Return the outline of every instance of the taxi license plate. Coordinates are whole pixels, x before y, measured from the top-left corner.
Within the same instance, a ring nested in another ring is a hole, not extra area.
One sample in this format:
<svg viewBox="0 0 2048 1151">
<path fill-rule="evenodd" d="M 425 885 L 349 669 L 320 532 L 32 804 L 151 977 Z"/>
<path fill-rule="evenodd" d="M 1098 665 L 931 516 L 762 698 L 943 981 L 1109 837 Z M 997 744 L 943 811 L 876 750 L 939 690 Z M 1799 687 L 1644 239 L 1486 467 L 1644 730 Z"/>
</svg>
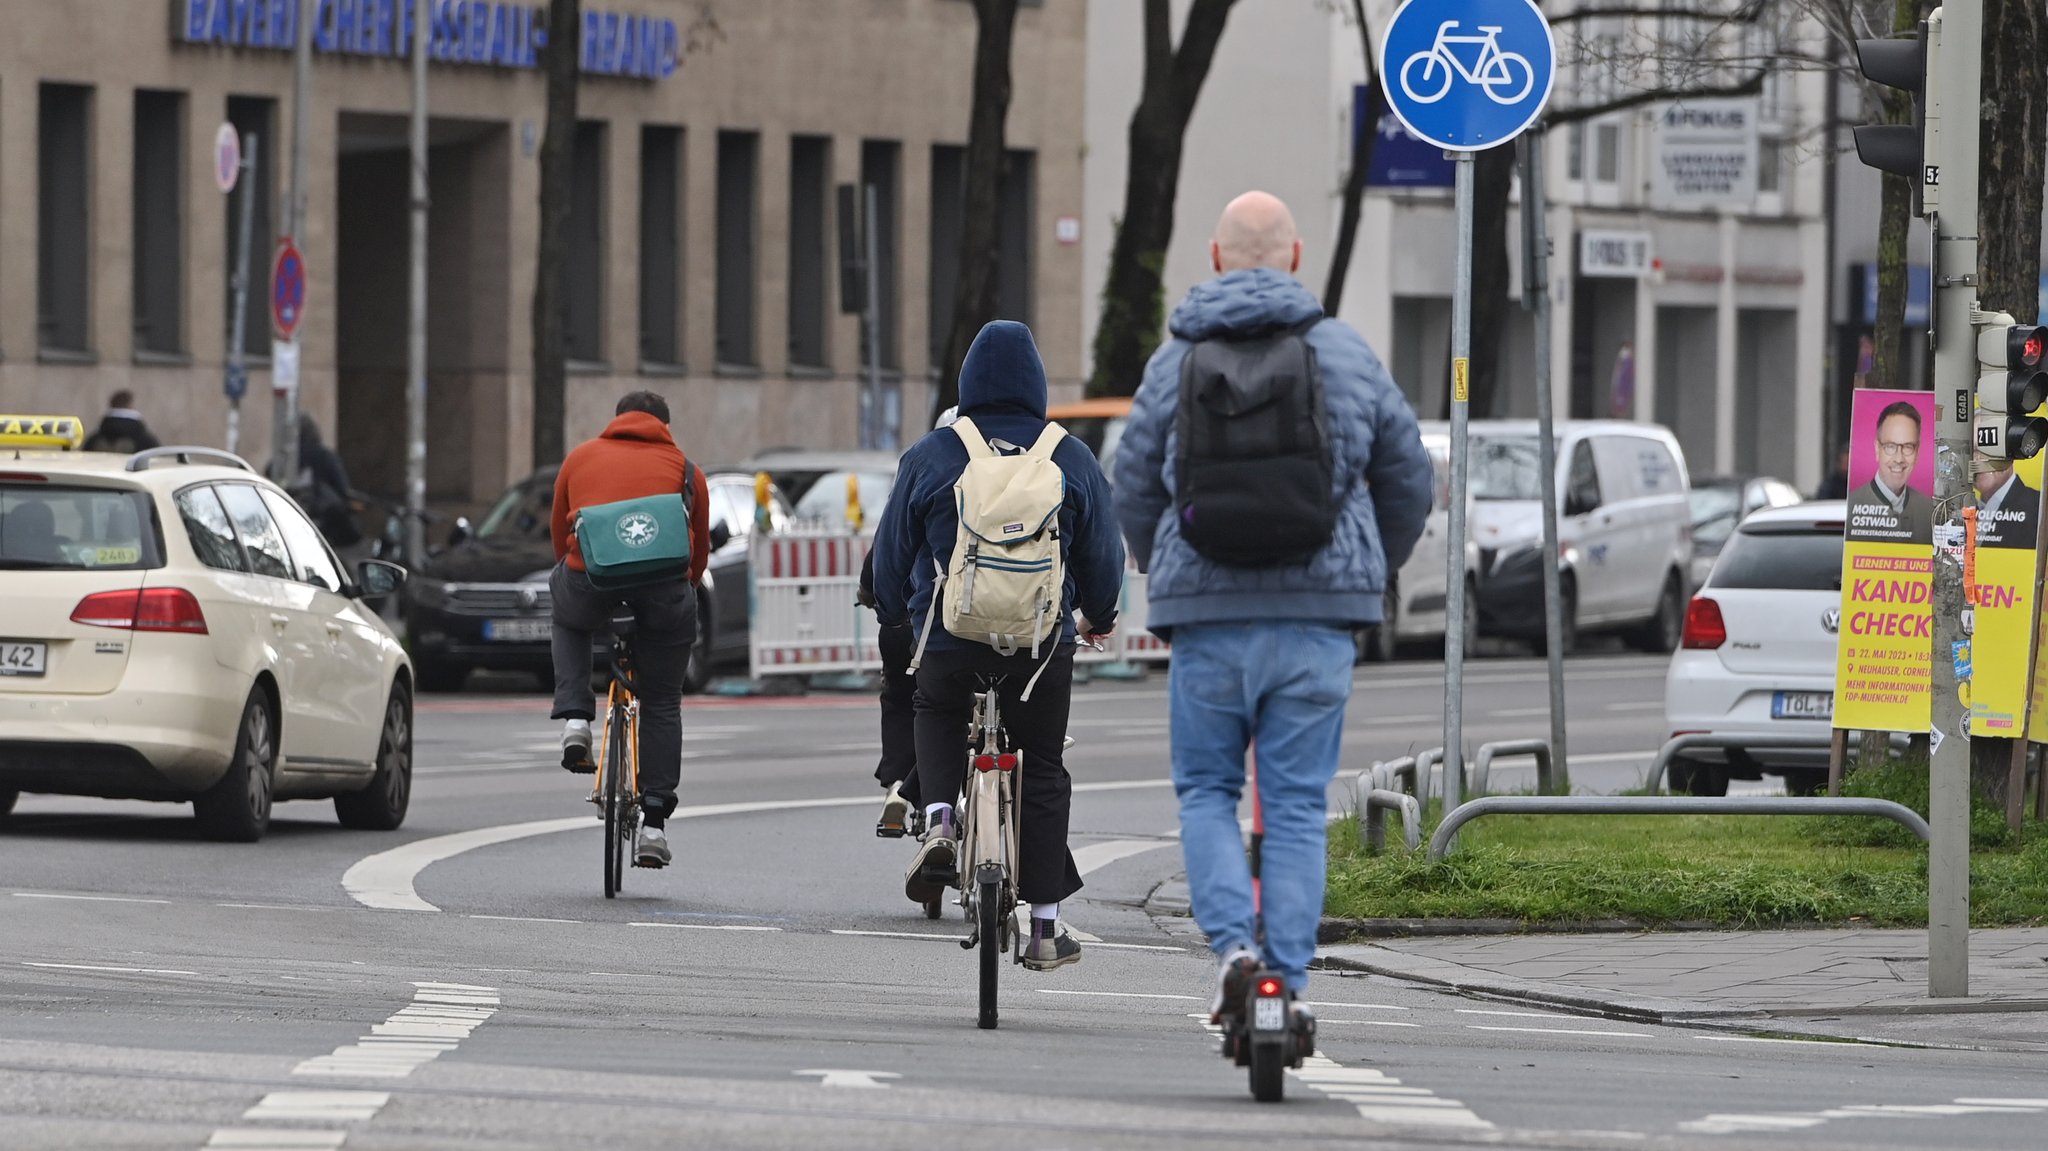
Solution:
<svg viewBox="0 0 2048 1151">
<path fill-rule="evenodd" d="M 548 619 L 515 619 L 511 620 L 486 620 L 483 627 L 484 639 L 494 642 L 538 642 L 552 639 L 552 622 Z"/>
<path fill-rule="evenodd" d="M 1773 719 L 1811 719 L 1828 720 L 1832 718 L 1833 692 L 1797 692 L 1781 691 L 1774 693 L 1772 712 Z"/>
<path fill-rule="evenodd" d="M 1262 997 L 1254 1000 L 1254 1011 L 1253 1028 L 1259 1031 L 1279 1031 L 1285 1029 L 1285 1000 L 1280 997 Z"/>
<path fill-rule="evenodd" d="M 46 660 L 46 644 L 37 642 L 0 641 L 0 676 L 39 677 L 45 674 Z"/>
</svg>

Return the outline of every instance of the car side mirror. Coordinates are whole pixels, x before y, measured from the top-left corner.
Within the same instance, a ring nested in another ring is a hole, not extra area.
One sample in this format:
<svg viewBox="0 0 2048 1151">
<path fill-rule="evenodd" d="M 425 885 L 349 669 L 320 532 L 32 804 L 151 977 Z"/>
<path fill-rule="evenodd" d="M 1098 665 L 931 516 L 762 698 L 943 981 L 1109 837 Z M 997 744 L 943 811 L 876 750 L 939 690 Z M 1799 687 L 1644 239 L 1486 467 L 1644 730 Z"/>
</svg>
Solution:
<svg viewBox="0 0 2048 1151">
<path fill-rule="evenodd" d="M 456 547 L 467 541 L 472 537 L 473 529 L 471 522 L 467 517 L 458 517 L 450 530 L 447 546 Z"/>
<path fill-rule="evenodd" d="M 712 551 L 722 550 L 732 539 L 732 533 L 728 525 L 722 522 L 713 525 L 709 533 Z"/>
<path fill-rule="evenodd" d="M 399 565 L 385 561 L 372 559 L 359 562 L 357 570 L 361 597 L 367 599 L 378 599 L 394 594 L 403 586 L 408 576 L 407 570 Z"/>
</svg>

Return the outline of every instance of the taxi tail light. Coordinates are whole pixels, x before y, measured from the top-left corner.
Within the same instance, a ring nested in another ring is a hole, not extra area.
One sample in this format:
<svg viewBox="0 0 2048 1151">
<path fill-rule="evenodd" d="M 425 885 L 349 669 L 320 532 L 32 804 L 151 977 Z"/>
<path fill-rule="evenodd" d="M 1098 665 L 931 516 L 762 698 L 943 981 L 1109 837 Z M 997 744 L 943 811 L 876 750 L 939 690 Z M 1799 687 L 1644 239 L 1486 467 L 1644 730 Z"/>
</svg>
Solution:
<svg viewBox="0 0 2048 1151">
<path fill-rule="evenodd" d="M 977 771 L 985 772 L 996 769 L 997 764 L 997 756 L 982 754 L 975 757 L 973 765 Z"/>
<path fill-rule="evenodd" d="M 152 588 L 95 593 L 82 599 L 70 617 L 71 621 L 84 625 L 142 632 L 163 632 L 207 635 L 208 628 L 199 603 L 189 591 L 173 588 Z"/>
<path fill-rule="evenodd" d="M 1687 649 L 1717 650 L 1727 639 L 1726 625 L 1720 608 L 1715 600 L 1702 596 L 1696 596 L 1690 602 L 1685 621 L 1682 638 L 1682 646 Z"/>
</svg>

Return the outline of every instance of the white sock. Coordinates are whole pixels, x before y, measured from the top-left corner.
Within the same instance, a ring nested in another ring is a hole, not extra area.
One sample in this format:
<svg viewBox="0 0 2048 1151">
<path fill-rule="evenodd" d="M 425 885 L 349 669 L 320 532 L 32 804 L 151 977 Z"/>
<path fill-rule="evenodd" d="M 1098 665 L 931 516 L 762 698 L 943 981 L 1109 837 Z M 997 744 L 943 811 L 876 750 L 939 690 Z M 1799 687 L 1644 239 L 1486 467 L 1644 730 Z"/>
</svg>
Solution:
<svg viewBox="0 0 2048 1151">
<path fill-rule="evenodd" d="M 1054 920 L 1058 918 L 1059 902 L 1045 904 L 1031 904 L 1030 909 L 1031 918 L 1040 919 Z"/>
<path fill-rule="evenodd" d="M 943 803 L 933 803 L 926 806 L 925 813 L 928 825 L 936 825 L 941 819 L 950 822 L 952 818 L 953 808 L 951 804 Z"/>
</svg>

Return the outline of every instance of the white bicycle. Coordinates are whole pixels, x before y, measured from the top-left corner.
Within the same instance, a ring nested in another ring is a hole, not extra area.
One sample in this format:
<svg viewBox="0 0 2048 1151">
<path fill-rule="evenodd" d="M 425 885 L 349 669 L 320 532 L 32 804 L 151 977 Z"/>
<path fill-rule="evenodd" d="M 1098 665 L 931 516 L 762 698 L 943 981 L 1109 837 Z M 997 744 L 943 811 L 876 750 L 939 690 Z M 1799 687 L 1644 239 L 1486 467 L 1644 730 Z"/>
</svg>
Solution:
<svg viewBox="0 0 2048 1151">
<path fill-rule="evenodd" d="M 1500 105 L 1515 105 L 1526 98 L 1534 85 L 1534 69 L 1526 56 L 1503 50 L 1497 42 L 1502 26 L 1478 26 L 1479 35 L 1452 35 L 1459 22 L 1450 20 L 1440 25 L 1435 42 L 1429 50 L 1411 55 L 1401 66 L 1399 77 L 1405 95 L 1420 104 L 1435 103 L 1448 95 L 1454 74 L 1483 89 L 1488 97 Z M 1468 68 L 1451 49 L 1451 45 L 1478 45 L 1482 47 L 1473 66 Z M 1419 77 L 1414 75 L 1418 65 L 1422 66 Z"/>
</svg>

